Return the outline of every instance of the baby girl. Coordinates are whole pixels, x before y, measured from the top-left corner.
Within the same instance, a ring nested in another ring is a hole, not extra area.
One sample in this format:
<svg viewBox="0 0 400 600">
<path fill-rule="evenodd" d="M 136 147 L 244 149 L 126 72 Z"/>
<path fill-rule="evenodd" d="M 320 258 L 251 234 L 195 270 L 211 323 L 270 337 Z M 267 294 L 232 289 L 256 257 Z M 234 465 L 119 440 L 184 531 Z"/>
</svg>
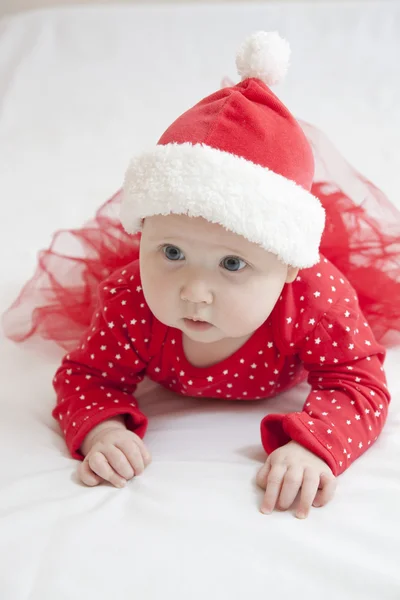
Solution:
<svg viewBox="0 0 400 600">
<path fill-rule="evenodd" d="M 54 411 L 72 456 L 79 460 L 79 476 L 90 487 L 106 481 L 120 488 L 150 465 L 151 455 L 143 441 L 148 421 L 133 395 L 138 384 L 145 376 L 180 395 L 248 401 L 273 397 L 306 379 L 311 386 L 302 411 L 289 414 L 269 414 L 261 421 L 261 441 L 268 457 L 256 476 L 258 485 L 265 490 L 260 510 L 269 515 L 275 508 L 288 509 L 299 495 L 295 515 L 304 519 L 312 507 L 323 507 L 334 495 L 337 477 L 375 442 L 385 422 L 390 398 L 383 369 L 385 350 L 377 341 L 360 308 L 357 293 L 340 270 L 319 251 L 326 213 L 319 199 L 310 192 L 314 173 L 313 153 L 300 125 L 269 87 L 283 78 L 289 61 L 289 45 L 276 33 L 258 32 L 243 44 L 236 59 L 242 82 L 208 96 L 178 118 L 161 137 L 156 147 L 132 160 L 124 182 L 121 221 L 127 232 L 140 235 L 140 256 L 100 284 L 98 302 L 91 325 L 78 347 L 65 356 L 54 380 L 58 403 Z"/>
</svg>

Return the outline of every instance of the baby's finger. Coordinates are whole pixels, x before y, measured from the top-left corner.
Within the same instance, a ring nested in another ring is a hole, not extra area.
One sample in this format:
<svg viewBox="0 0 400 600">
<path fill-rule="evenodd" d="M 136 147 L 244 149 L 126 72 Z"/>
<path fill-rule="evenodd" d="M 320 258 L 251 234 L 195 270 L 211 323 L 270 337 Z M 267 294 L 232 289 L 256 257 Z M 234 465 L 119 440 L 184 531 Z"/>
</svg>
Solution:
<svg viewBox="0 0 400 600">
<path fill-rule="evenodd" d="M 289 508 L 293 503 L 298 493 L 303 481 L 304 469 L 301 467 L 289 467 L 284 477 L 282 487 L 279 498 L 278 504 L 279 508 L 285 510 Z"/>
<path fill-rule="evenodd" d="M 270 460 L 267 459 L 267 460 L 264 464 L 259 470 L 256 477 L 256 481 L 257 485 L 261 487 L 262 489 L 266 489 L 268 475 L 271 468 L 271 464 Z"/>
<path fill-rule="evenodd" d="M 86 485 L 91 487 L 100 484 L 102 481 L 101 477 L 94 473 L 90 467 L 87 460 L 85 460 L 79 464 L 78 469 L 78 475 L 81 481 Z"/>
<path fill-rule="evenodd" d="M 123 478 L 127 480 L 132 479 L 135 474 L 133 469 L 129 461 L 123 452 L 115 445 L 107 446 L 107 448 L 103 452 L 107 459 L 109 464 L 116 473 Z"/>
<path fill-rule="evenodd" d="M 272 466 L 267 478 L 266 491 L 262 503 L 261 507 L 261 511 L 265 514 L 270 514 L 273 510 L 275 508 L 276 502 L 279 496 L 283 479 L 287 470 L 287 466 L 282 464 Z"/>
<path fill-rule="evenodd" d="M 135 442 L 130 439 L 126 439 L 116 444 L 117 448 L 124 454 L 131 467 L 133 471 L 133 475 L 139 475 L 143 473 L 145 466 L 143 457 L 141 453 L 141 450 Z"/>
<path fill-rule="evenodd" d="M 322 473 L 320 480 L 320 488 L 317 492 L 315 499 L 312 505 L 316 507 L 321 507 L 328 503 L 333 497 L 337 486 L 337 481 L 333 475 Z"/>
<path fill-rule="evenodd" d="M 146 467 L 151 461 L 151 455 L 143 441 L 140 437 L 135 434 L 135 442 L 139 448 L 143 457 L 144 462 Z"/>
<path fill-rule="evenodd" d="M 299 505 L 296 513 L 296 517 L 301 518 L 306 518 L 317 493 L 320 481 L 320 474 L 312 470 L 305 468 L 304 475 L 301 489 Z"/>
<path fill-rule="evenodd" d="M 126 480 L 118 475 L 110 465 L 106 457 L 103 453 L 97 451 L 92 454 L 89 454 L 88 459 L 89 465 L 92 470 L 103 479 L 109 482 L 116 487 L 120 488 L 125 486 Z"/>
</svg>

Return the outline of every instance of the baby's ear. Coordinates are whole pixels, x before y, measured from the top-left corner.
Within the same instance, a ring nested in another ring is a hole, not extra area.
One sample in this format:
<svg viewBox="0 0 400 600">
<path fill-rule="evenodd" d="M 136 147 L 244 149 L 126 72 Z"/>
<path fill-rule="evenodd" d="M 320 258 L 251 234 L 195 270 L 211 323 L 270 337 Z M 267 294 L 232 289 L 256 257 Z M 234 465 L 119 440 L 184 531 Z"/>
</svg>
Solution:
<svg viewBox="0 0 400 600">
<path fill-rule="evenodd" d="M 292 283 L 296 278 L 298 274 L 300 268 L 288 266 L 287 274 L 286 283 Z"/>
</svg>

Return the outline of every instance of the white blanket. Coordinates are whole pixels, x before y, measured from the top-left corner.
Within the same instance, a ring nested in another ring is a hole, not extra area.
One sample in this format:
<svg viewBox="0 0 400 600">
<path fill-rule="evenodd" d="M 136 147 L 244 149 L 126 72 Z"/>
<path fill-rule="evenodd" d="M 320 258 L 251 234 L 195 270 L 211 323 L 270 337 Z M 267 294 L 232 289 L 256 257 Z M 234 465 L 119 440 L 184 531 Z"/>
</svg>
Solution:
<svg viewBox="0 0 400 600">
<path fill-rule="evenodd" d="M 62 438 L 50 414 L 55 401 L 51 380 L 61 355 L 14 345 L 1 337 L 0 362 L 0 600 L 107 600 L 111 598 L 244 600 L 250 598 L 325 600 L 398 600 L 400 596 L 400 396 L 399 351 L 389 351 L 386 366 L 393 399 L 388 422 L 379 440 L 341 477 L 334 501 L 322 509 L 313 509 L 307 521 L 296 520 L 291 511 L 265 516 L 258 511 L 262 495 L 253 479 L 265 456 L 260 444 L 259 421 L 268 411 L 299 409 L 307 393 L 306 384 L 268 403 L 233 403 L 177 398 L 157 389 L 142 390 L 142 405 L 151 420 L 146 440 L 154 459 L 145 473 L 120 491 L 104 485 L 92 490 L 76 483 L 76 462 L 69 457 Z M 259 29 L 278 30 L 292 42 L 292 65 L 285 83 L 275 90 L 298 117 L 320 126 L 353 164 L 398 203 L 400 188 L 400 69 L 400 10 L 398 2 L 230 4 L 183 7 L 78 7 L 18 15 L 0 22 L 0 310 L 4 310 L 34 269 L 37 250 L 47 246 L 55 228 L 79 226 L 121 183 L 130 155 L 154 143 L 167 125 L 181 112 L 218 87 L 223 75 L 235 78 L 234 58 L 237 46 L 250 33 Z"/>
</svg>

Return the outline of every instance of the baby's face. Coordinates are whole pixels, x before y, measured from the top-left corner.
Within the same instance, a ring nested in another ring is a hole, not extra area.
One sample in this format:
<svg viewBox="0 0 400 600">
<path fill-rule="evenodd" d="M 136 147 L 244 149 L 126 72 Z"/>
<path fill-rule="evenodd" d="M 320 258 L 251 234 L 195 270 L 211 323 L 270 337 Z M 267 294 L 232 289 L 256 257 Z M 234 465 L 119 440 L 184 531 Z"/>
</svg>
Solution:
<svg viewBox="0 0 400 600">
<path fill-rule="evenodd" d="M 140 248 L 140 265 L 143 293 L 150 309 L 157 319 L 168 326 L 177 328 L 194 341 L 205 342 L 214 342 L 227 338 L 238 338 L 250 335 L 268 318 L 286 282 L 292 282 L 299 271 L 280 262 L 277 257 L 239 235 L 226 230 L 220 225 L 211 223 L 200 217 L 193 218 L 183 215 L 149 216 L 144 222 Z"/>
</svg>

